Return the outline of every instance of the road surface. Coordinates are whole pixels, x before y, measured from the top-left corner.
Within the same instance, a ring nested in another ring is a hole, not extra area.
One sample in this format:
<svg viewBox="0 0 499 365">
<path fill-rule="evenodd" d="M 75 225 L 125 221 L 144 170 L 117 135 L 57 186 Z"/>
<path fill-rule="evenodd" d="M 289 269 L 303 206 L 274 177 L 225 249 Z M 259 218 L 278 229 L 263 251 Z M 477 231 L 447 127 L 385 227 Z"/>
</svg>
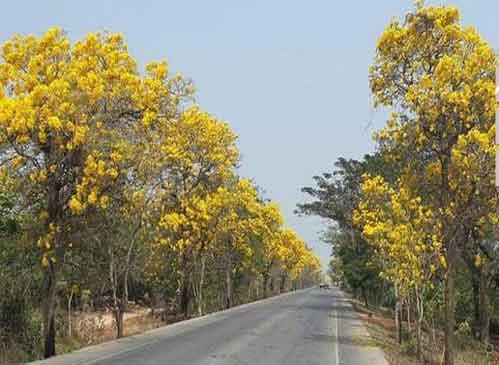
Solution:
<svg viewBox="0 0 499 365">
<path fill-rule="evenodd" d="M 376 348 L 371 346 L 365 329 L 358 317 L 340 291 L 335 288 L 328 290 L 313 288 L 290 293 L 187 321 L 156 329 L 146 333 L 91 347 L 35 363 L 41 365 L 78 365 L 87 364 L 110 365 L 154 365 L 158 364 L 175 365 L 235 365 L 250 364 L 277 365 L 334 364 L 351 365 L 366 364 L 371 365 L 386 364 L 382 352 Z"/>
</svg>

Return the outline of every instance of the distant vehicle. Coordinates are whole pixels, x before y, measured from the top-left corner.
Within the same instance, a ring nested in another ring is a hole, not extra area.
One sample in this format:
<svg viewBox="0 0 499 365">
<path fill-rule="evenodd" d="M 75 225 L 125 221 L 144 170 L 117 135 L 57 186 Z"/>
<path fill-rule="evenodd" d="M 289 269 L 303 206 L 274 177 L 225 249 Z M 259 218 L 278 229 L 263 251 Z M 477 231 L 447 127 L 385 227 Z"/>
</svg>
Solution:
<svg viewBox="0 0 499 365">
<path fill-rule="evenodd" d="M 320 289 L 330 289 L 330 285 L 326 283 L 321 283 L 319 286 Z"/>
</svg>

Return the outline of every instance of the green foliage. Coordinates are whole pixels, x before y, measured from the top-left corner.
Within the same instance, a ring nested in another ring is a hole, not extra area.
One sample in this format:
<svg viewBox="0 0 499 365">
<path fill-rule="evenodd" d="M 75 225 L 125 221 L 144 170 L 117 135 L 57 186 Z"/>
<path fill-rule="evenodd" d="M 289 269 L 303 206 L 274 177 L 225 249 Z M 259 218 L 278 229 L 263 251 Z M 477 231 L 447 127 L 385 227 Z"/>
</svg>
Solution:
<svg viewBox="0 0 499 365">
<path fill-rule="evenodd" d="M 329 226 L 321 239 L 332 246 L 332 263 L 341 268 L 341 275 L 335 274 L 349 288 L 366 302 L 373 301 L 377 302 L 389 300 L 389 295 L 381 298 L 379 294 L 386 285 L 379 275 L 381 270 L 378 264 L 374 260 L 374 249 L 368 245 L 352 222 L 352 215 L 361 198 L 361 187 L 362 176 L 366 173 L 379 173 L 384 172 L 389 178 L 393 178 L 394 174 L 384 163 L 381 155 L 376 154 L 372 155 L 365 155 L 362 161 L 340 158 L 334 163 L 335 169 L 332 173 L 324 173 L 319 176 L 313 176 L 316 187 L 306 187 L 301 190 L 313 199 L 310 202 L 297 204 L 297 214 L 315 215 L 328 220 Z M 331 271 L 336 271 L 336 267 L 332 267 Z"/>
<path fill-rule="evenodd" d="M 17 228 L 12 231 L 9 229 L 8 235 L 4 230 L 4 235 L 0 239 L 0 296 L 0 346 L 6 346 L 16 348 L 23 361 L 35 360 L 40 353 L 41 335 L 41 319 L 36 309 L 37 303 L 36 288 L 40 283 L 40 277 L 32 274 L 38 264 L 38 257 L 29 249 L 16 232 Z M 19 227 L 17 222 L 12 219 L 8 227 Z"/>
<path fill-rule="evenodd" d="M 405 337 L 409 340 L 404 341 L 400 347 L 400 350 L 402 354 L 409 355 L 415 355 L 416 353 L 416 348 L 417 344 L 416 343 L 416 339 L 408 336 Z"/>
</svg>

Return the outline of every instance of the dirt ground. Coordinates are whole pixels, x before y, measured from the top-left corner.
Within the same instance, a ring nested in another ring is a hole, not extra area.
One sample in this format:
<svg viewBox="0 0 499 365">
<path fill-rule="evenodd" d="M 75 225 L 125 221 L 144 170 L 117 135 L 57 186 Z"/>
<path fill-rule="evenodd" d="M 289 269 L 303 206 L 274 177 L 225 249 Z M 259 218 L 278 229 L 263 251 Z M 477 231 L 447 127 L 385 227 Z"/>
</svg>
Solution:
<svg viewBox="0 0 499 365">
<path fill-rule="evenodd" d="M 433 337 L 426 333 L 423 334 L 424 361 L 418 361 L 415 355 L 415 345 L 414 341 L 407 341 L 402 345 L 398 345 L 395 336 L 395 323 L 391 311 L 384 309 L 368 309 L 360 302 L 350 298 L 350 300 L 353 306 L 365 323 L 370 334 L 378 346 L 384 350 L 386 359 L 391 365 L 434 364 L 440 364 L 443 356 L 443 333 L 439 331 L 435 332 L 436 343 L 429 338 Z M 499 365 L 499 351 L 487 352 L 480 343 L 470 338 L 460 341 L 456 361 L 456 365 Z M 407 333 L 408 330 L 406 321 L 402 326 Z M 499 348 L 499 343 L 494 343 L 495 350 Z"/>
</svg>

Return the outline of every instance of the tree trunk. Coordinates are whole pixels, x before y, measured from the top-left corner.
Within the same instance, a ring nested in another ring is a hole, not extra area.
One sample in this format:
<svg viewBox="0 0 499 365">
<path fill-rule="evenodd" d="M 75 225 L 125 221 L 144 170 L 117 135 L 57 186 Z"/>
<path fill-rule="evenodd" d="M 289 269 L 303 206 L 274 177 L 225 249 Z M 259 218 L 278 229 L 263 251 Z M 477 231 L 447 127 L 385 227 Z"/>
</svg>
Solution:
<svg viewBox="0 0 499 365">
<path fill-rule="evenodd" d="M 395 287 L 395 294 L 396 298 L 395 309 L 395 317 L 396 339 L 398 344 L 401 344 L 402 342 L 401 320 L 401 314 L 400 316 L 401 309 L 400 300 L 397 287 Z"/>
<path fill-rule="evenodd" d="M 123 311 L 126 311 L 128 304 L 129 297 L 128 288 L 128 270 L 125 270 L 125 271 L 123 279 L 123 299 L 122 301 Z"/>
<path fill-rule="evenodd" d="M 181 254 L 180 267 L 178 286 L 176 294 L 176 298 L 177 312 L 182 314 L 184 318 L 188 318 L 188 314 L 190 299 L 189 291 L 190 283 L 190 274 L 187 261 L 189 257 L 185 251 Z"/>
<path fill-rule="evenodd" d="M 252 297 L 251 296 L 253 284 L 253 279 L 254 278 L 250 277 L 248 287 L 247 298 L 247 302 L 251 302 Z"/>
<path fill-rule="evenodd" d="M 287 278 L 285 274 L 281 275 L 280 292 L 284 292 L 285 291 L 286 281 Z"/>
<path fill-rule="evenodd" d="M 474 325 L 473 327 L 474 331 L 474 335 L 478 340 L 480 337 L 480 289 L 479 291 L 480 284 L 480 276 L 477 270 L 473 263 L 473 267 L 470 267 L 471 275 L 471 280 L 473 295 L 474 320 Z"/>
<path fill-rule="evenodd" d="M 367 296 L 366 291 L 364 286 L 362 286 L 361 289 L 362 297 L 366 308 L 368 309 L 369 307 L 369 305 Z"/>
<path fill-rule="evenodd" d="M 125 307 L 122 299 L 118 298 L 118 274 L 117 269 L 115 265 L 115 259 L 113 250 L 109 247 L 109 255 L 110 259 L 109 266 L 109 276 L 112 292 L 113 298 L 112 307 L 112 311 L 115 318 L 116 326 L 116 338 L 123 338 L 123 329 L 124 325 L 123 320 Z"/>
<path fill-rule="evenodd" d="M 488 289 L 488 279 L 486 269 L 483 265 L 480 271 L 479 299 L 480 311 L 479 310 L 480 318 L 480 341 L 484 344 L 488 345 L 490 341 L 490 307 Z"/>
<path fill-rule="evenodd" d="M 196 293 L 196 303 L 198 316 L 202 316 L 204 313 L 204 300 L 203 295 L 204 279 L 205 275 L 206 257 L 203 255 L 200 260 L 201 264 L 199 272 L 199 281 L 195 289 Z"/>
<path fill-rule="evenodd" d="M 268 297 L 268 285 L 269 275 L 268 273 L 264 273 L 263 276 L 263 297 L 266 298 Z"/>
<path fill-rule="evenodd" d="M 72 317 L 71 313 L 72 305 L 72 300 L 74 293 L 72 289 L 71 290 L 70 295 L 68 299 L 68 337 L 71 337 L 72 335 L 72 322 L 71 324 Z"/>
<path fill-rule="evenodd" d="M 121 339 L 124 335 L 124 309 L 122 304 L 120 300 L 113 312 L 115 318 L 116 324 L 116 337 Z"/>
<path fill-rule="evenodd" d="M 183 276 L 182 274 L 181 295 L 180 301 L 181 313 L 183 314 L 184 318 L 187 318 L 189 314 L 189 306 L 191 298 L 190 296 L 189 289 L 190 284 L 191 280 L 190 273 L 184 272 Z"/>
<path fill-rule="evenodd" d="M 417 343 L 416 352 L 417 358 L 421 361 L 423 356 L 422 355 L 422 325 L 420 317 L 420 315 L 418 315 L 418 317 L 416 321 L 416 335 Z"/>
<path fill-rule="evenodd" d="M 233 303 L 232 282 L 232 257 L 230 253 L 229 252 L 226 268 L 226 303 L 225 308 L 227 309 L 232 307 Z"/>
<path fill-rule="evenodd" d="M 424 315 L 424 306 L 422 292 L 417 287 L 415 292 L 416 296 L 416 329 L 417 347 L 416 351 L 417 357 L 420 361 L 423 359 L 422 348 L 422 326 Z"/>
<path fill-rule="evenodd" d="M 123 293 L 124 305 L 127 305 L 128 303 L 129 296 L 128 287 L 128 271 L 126 268 L 123 277 Z"/>
<path fill-rule="evenodd" d="M 444 296 L 444 304 L 445 316 L 444 331 L 445 335 L 444 344 L 445 347 L 444 352 L 444 365 L 454 365 L 454 359 L 455 343 L 454 339 L 455 321 L 455 305 L 456 307 L 455 298 L 455 255 L 453 247 L 449 247 L 447 258 L 447 273 L 445 281 Z"/>
<path fill-rule="evenodd" d="M 126 310 L 126 306 L 128 305 L 129 296 L 128 287 L 128 279 L 131 266 L 132 259 L 134 246 L 135 244 L 137 234 L 142 225 L 142 221 L 139 221 L 138 225 L 137 226 L 132 233 L 130 239 L 130 241 L 127 252 L 125 268 L 124 275 L 124 306 L 125 306 L 124 310 Z"/>
<path fill-rule="evenodd" d="M 407 320 L 407 324 L 408 332 L 410 333 L 412 332 L 411 321 L 411 299 L 410 294 L 407 298 L 406 306 Z M 417 307 L 417 302 L 416 305 Z"/>
<path fill-rule="evenodd" d="M 432 341 L 434 347 L 437 346 L 437 342 L 436 329 L 435 318 L 433 310 L 432 312 L 431 323 Z"/>
<path fill-rule="evenodd" d="M 55 346 L 55 338 L 56 334 L 55 327 L 55 312 L 50 319 L 49 321 L 50 321 L 48 325 L 48 331 L 46 331 L 44 335 L 45 339 L 45 346 L 44 357 L 47 358 L 51 357 L 56 355 Z"/>
<path fill-rule="evenodd" d="M 170 298 L 164 294 L 162 295 L 163 305 L 163 310 L 161 314 L 161 317 L 162 321 L 167 321 L 168 317 L 169 313 L 170 315 L 171 305 Z M 176 304 L 175 312 L 178 313 L 178 304 L 176 300 L 175 304 Z"/>
<path fill-rule="evenodd" d="M 52 262 L 49 261 L 48 265 L 44 273 L 44 278 L 42 290 L 43 297 L 42 304 L 43 329 L 44 343 L 44 357 L 48 358 L 56 355 L 55 346 L 55 337 L 56 333 L 55 328 L 55 317 L 56 295 L 56 273 Z"/>
<path fill-rule="evenodd" d="M 444 310 L 445 314 L 444 333 L 444 365 L 454 365 L 454 361 L 455 341 L 454 337 L 455 323 L 455 283 L 457 254 L 458 256 L 456 237 L 452 238 L 449 232 L 444 232 L 444 246 L 446 253 L 445 257 L 447 266 L 447 270 L 444 280 Z M 447 209 L 450 201 L 449 195 L 450 190 L 449 183 L 449 170 L 450 150 L 448 154 L 441 159 L 441 181 L 440 208 Z M 447 225 L 451 225 L 451 223 L 447 222 L 448 218 L 444 218 L 444 229 L 447 229 Z"/>
<path fill-rule="evenodd" d="M 149 304 L 148 302 L 150 309 L 151 313 L 151 317 L 154 318 L 155 314 L 155 293 L 151 291 L 150 290 L 147 294 L 149 298 Z"/>
</svg>

